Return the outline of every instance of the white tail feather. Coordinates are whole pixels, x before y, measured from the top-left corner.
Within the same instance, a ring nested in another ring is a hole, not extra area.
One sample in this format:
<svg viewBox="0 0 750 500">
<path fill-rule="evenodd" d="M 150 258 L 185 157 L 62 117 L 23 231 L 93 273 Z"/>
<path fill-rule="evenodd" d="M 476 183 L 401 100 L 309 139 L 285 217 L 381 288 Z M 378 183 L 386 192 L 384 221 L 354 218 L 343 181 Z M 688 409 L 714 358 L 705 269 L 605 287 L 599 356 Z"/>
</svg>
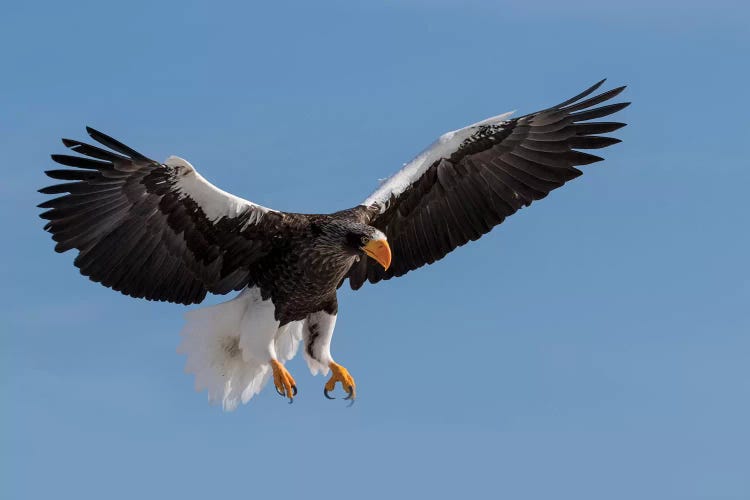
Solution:
<svg viewBox="0 0 750 500">
<path fill-rule="evenodd" d="M 225 411 L 235 410 L 240 402 L 246 403 L 265 386 L 271 374 L 270 359 L 275 358 L 284 363 L 295 355 L 302 337 L 303 322 L 291 322 L 279 328 L 279 323 L 275 318 L 272 300 L 263 301 L 257 289 L 244 289 L 235 299 L 216 305 L 197 309 L 186 313 L 186 323 L 181 332 L 182 341 L 178 349 L 179 353 L 187 355 L 185 372 L 194 373 L 196 391 L 208 390 L 208 399 L 211 404 L 221 404 Z"/>
</svg>

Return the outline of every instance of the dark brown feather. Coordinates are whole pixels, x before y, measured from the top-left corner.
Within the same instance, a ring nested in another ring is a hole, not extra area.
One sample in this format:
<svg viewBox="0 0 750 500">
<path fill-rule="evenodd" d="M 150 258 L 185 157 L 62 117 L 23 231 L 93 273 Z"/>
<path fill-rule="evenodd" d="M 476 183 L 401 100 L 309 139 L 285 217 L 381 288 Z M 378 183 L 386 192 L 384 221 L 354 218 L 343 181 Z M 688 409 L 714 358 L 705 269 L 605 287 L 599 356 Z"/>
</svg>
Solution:
<svg viewBox="0 0 750 500">
<path fill-rule="evenodd" d="M 199 301 L 210 291 L 226 292 L 246 285 L 253 280 L 251 264 L 272 250 L 272 237 L 284 223 L 284 216 L 264 217 L 250 225 L 251 208 L 233 217 L 211 221 L 191 198 L 174 191 L 178 177 L 174 168 L 155 162 L 113 138 L 87 127 L 90 136 L 113 151 L 65 138 L 62 144 L 85 156 L 51 155 L 54 161 L 71 169 L 47 171 L 47 175 L 54 179 L 73 181 L 40 189 L 43 194 L 63 194 L 39 204 L 46 209 L 40 216 L 50 221 L 45 227 L 57 243 L 55 249 L 60 252 L 76 248 L 79 252 L 74 263 L 84 275 L 126 294 L 156 300 L 190 303 Z M 245 238 L 245 232 L 255 234 L 255 238 Z"/>
<path fill-rule="evenodd" d="M 625 87 L 620 87 L 589 97 L 602 85 L 603 80 L 574 97 L 550 108 L 507 121 L 499 125 L 478 125 L 473 135 L 444 158 L 437 160 L 405 190 L 387 202 L 382 210 L 377 207 L 359 207 L 370 215 L 369 223 L 383 231 L 388 238 L 393 251 L 393 263 L 390 269 L 384 270 L 372 261 L 361 262 L 352 267 L 349 277 L 351 287 L 356 290 L 367 280 L 373 283 L 396 276 L 440 259 L 455 248 L 486 233 L 520 208 L 545 197 L 553 190 L 582 173 L 575 167 L 601 161 L 601 157 L 582 152 L 577 149 L 599 149 L 618 143 L 619 139 L 595 135 L 611 132 L 625 126 L 618 122 L 590 122 L 586 121 L 610 115 L 626 107 L 630 103 L 618 103 L 592 108 L 620 94 Z"/>
</svg>

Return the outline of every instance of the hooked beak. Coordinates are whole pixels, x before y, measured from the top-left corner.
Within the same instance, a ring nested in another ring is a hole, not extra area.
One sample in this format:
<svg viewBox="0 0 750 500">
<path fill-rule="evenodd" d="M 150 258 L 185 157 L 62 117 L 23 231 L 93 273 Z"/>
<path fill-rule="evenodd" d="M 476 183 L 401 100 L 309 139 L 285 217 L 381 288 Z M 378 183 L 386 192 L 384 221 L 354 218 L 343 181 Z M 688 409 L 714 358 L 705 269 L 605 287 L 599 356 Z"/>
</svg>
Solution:
<svg viewBox="0 0 750 500">
<path fill-rule="evenodd" d="M 375 260 L 386 270 L 390 267 L 392 255 L 390 247 L 385 239 L 380 239 L 378 240 L 370 240 L 365 246 L 361 248 L 367 255 Z"/>
</svg>

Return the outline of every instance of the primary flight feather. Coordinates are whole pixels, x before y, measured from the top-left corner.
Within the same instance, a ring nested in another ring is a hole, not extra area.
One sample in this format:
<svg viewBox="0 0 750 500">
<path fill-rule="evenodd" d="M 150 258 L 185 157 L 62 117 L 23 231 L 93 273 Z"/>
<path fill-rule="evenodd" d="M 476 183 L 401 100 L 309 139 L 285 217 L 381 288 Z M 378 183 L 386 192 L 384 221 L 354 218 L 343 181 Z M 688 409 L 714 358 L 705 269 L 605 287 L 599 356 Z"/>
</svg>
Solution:
<svg viewBox="0 0 750 500">
<path fill-rule="evenodd" d="M 301 341 L 307 363 L 313 373 L 333 373 L 323 389 L 327 398 L 339 382 L 352 400 L 357 396 L 354 380 L 346 369 L 334 361 L 329 349 L 338 311 L 336 290 L 347 279 L 352 288 L 399 276 L 440 259 L 455 248 L 480 237 L 513 213 L 582 174 L 577 168 L 603 159 L 582 151 L 606 147 L 620 141 L 603 135 L 623 127 L 625 123 L 595 120 L 615 113 L 630 103 L 599 105 L 620 94 L 624 86 L 590 97 L 604 81 L 555 106 L 513 119 L 506 113 L 445 134 L 357 206 L 330 214 L 301 214 L 276 211 L 227 193 L 205 180 L 188 161 L 171 155 L 163 164 L 92 128 L 86 128 L 91 138 L 105 148 L 63 138 L 63 144 L 79 155 L 52 155 L 53 161 L 71 168 L 46 171 L 49 177 L 67 182 L 40 189 L 43 194 L 64 194 L 40 204 L 57 251 L 78 250 L 75 265 L 92 280 L 134 297 L 188 304 L 201 302 L 208 293 L 241 292 L 228 302 L 188 312 L 179 351 L 187 355 L 187 369 L 196 375 L 196 389 L 207 389 L 209 400 L 230 411 L 259 392 L 271 376 L 278 393 L 292 401 L 297 393 L 296 383 L 283 364 L 294 356 Z"/>
</svg>

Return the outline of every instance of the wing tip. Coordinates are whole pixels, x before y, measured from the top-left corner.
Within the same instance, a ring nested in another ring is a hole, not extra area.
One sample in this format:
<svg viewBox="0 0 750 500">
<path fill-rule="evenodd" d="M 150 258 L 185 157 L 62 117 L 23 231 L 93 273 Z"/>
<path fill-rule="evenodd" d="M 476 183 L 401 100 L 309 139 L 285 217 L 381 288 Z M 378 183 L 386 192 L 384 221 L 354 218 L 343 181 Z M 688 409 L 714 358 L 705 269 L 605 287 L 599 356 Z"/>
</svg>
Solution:
<svg viewBox="0 0 750 500">
<path fill-rule="evenodd" d="M 50 156 L 51 160 L 59 164 L 65 165 L 68 166 L 62 161 L 65 156 L 66 155 L 58 154 L 50 154 Z M 49 171 L 45 171 L 46 174 Z"/>
<path fill-rule="evenodd" d="M 119 141 L 110 136 L 99 131 L 90 126 L 86 126 L 86 131 L 92 139 L 110 149 L 128 157 L 133 160 L 147 161 L 151 162 L 152 161 L 141 153 Z"/>
<path fill-rule="evenodd" d="M 548 109 L 549 110 L 560 109 L 578 102 L 587 97 L 600 88 L 607 80 L 607 78 L 603 78 L 594 84 L 578 94 Z"/>
<path fill-rule="evenodd" d="M 85 128 L 87 133 L 92 139 L 111 148 L 111 145 L 106 143 L 109 141 L 120 142 L 115 140 L 111 137 L 104 133 L 92 127 L 87 125 Z"/>
</svg>

